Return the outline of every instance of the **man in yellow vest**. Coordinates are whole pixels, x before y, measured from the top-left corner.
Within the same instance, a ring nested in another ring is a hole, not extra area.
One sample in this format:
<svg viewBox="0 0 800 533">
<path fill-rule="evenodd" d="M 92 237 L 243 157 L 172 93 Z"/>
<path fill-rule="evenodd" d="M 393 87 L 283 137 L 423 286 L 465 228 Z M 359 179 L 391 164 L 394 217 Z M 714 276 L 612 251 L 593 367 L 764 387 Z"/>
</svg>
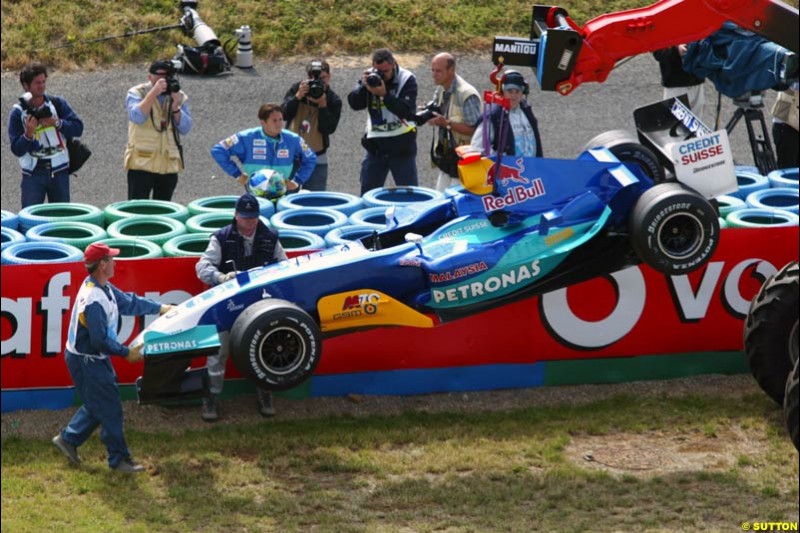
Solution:
<svg viewBox="0 0 800 533">
<path fill-rule="evenodd" d="M 798 167 L 798 82 L 794 82 L 787 90 L 780 92 L 772 109 L 773 121 L 772 132 L 776 150 L 777 164 L 778 169 Z"/>
<path fill-rule="evenodd" d="M 481 99 L 477 90 L 456 73 L 456 61 L 453 55 L 445 52 L 436 55 L 431 61 L 431 71 L 436 88 L 434 96 L 427 107 L 439 110 L 431 113 L 432 118 L 425 122 L 435 126 L 433 136 L 431 150 L 432 166 L 439 168 L 436 185 L 436 190 L 443 191 L 448 187 L 459 184 L 457 170 L 452 163 L 453 151 L 456 146 L 470 144 L 472 136 L 481 117 Z M 447 163 L 448 151 L 451 158 Z M 423 124 L 418 119 L 418 126 Z M 423 111 L 420 117 L 426 116 Z"/>
<path fill-rule="evenodd" d="M 180 135 L 188 134 L 192 125 L 192 119 L 187 103 L 188 97 L 180 88 L 172 61 L 160 60 L 151 64 L 147 82 L 133 87 L 128 91 L 126 103 L 128 114 L 128 141 L 124 158 L 124 167 L 127 171 L 128 189 L 128 199 L 149 199 L 151 195 L 153 199 L 170 201 L 178 181 L 178 172 L 184 168 Z"/>
</svg>

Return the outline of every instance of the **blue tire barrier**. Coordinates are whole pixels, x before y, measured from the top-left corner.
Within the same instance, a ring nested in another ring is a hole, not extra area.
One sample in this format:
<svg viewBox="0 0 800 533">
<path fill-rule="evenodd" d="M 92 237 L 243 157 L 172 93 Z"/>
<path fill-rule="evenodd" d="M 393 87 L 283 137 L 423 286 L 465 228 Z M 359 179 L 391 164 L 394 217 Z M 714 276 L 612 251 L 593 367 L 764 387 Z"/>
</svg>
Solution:
<svg viewBox="0 0 800 533">
<path fill-rule="evenodd" d="M 277 212 L 289 209 L 312 208 L 317 208 L 319 207 L 333 209 L 349 215 L 363 207 L 363 200 L 359 197 L 351 194 L 327 191 L 310 191 L 297 194 L 286 195 L 279 199 L 277 203 Z"/>
<path fill-rule="evenodd" d="M 720 217 L 724 218 L 733 211 L 746 208 L 747 206 L 745 201 L 735 196 L 729 195 L 722 195 L 714 199 L 718 202 L 718 206 Z"/>
<path fill-rule="evenodd" d="M 3 250 L 10 245 L 27 241 L 24 235 L 13 229 L 8 227 L 0 227 L 0 234 L 2 237 L 2 242 L 1 246 L 0 251 Z"/>
<path fill-rule="evenodd" d="M 104 216 L 103 211 L 96 207 L 88 204 L 74 203 L 56 203 L 40 204 L 29 206 L 20 210 L 18 214 L 19 226 L 19 231 L 24 232 L 37 225 L 47 223 L 59 221 L 70 221 L 85 222 L 102 227 L 104 226 Z"/>
<path fill-rule="evenodd" d="M 738 185 L 738 191 L 731 193 L 732 196 L 745 200 L 748 195 L 753 192 L 764 189 L 769 188 L 769 181 L 767 177 L 755 172 L 742 171 L 736 170 L 736 177 Z"/>
<path fill-rule="evenodd" d="M 320 236 L 310 232 L 299 230 L 285 229 L 279 231 L 279 240 L 285 251 L 302 252 L 307 252 L 318 251 L 326 248 L 325 240 Z"/>
<path fill-rule="evenodd" d="M 209 242 L 209 238 L 208 234 L 198 233 L 189 233 L 172 238 L 161 246 L 165 257 L 183 257 L 190 256 L 199 257 L 204 253 L 208 246 Z"/>
<path fill-rule="evenodd" d="M 164 216 L 168 218 L 173 218 L 185 222 L 190 216 L 189 211 L 187 207 L 175 202 L 159 200 L 140 199 L 138 200 L 129 200 L 112 203 L 104 209 L 104 213 L 106 224 L 110 224 L 120 219 L 135 216 Z"/>
<path fill-rule="evenodd" d="M 178 220 L 170 218 L 158 216 L 137 216 L 135 217 L 123 218 L 111 224 L 107 229 L 109 237 L 116 238 L 139 238 L 144 240 L 148 240 L 160 246 L 173 237 L 186 233 L 186 229 L 184 224 Z"/>
<path fill-rule="evenodd" d="M 27 231 L 25 235 L 28 241 L 39 242 L 43 241 L 54 242 L 59 242 L 71 245 L 84 251 L 88 245 L 99 240 L 108 237 L 107 233 L 102 227 L 83 222 L 60 221 L 37 225 Z"/>
<path fill-rule="evenodd" d="M 0 252 L 0 263 L 4 265 L 35 264 L 45 264 L 75 262 L 79 262 L 83 260 L 83 252 L 79 249 L 73 246 L 67 244 L 56 242 L 22 242 L 9 245 Z"/>
<path fill-rule="evenodd" d="M 797 226 L 800 219 L 797 214 L 778 209 L 766 209 L 746 208 L 730 213 L 726 219 L 729 227 L 734 228 L 755 228 L 774 227 Z"/>
<path fill-rule="evenodd" d="M 800 169 L 796 168 L 790 168 L 772 171 L 767 175 L 771 188 L 780 188 L 785 187 L 797 189 L 800 187 L 800 182 L 798 176 Z"/>
<path fill-rule="evenodd" d="M 234 213 L 236 202 L 240 196 L 235 195 L 223 195 L 219 196 L 201 198 L 193 201 L 188 204 L 188 208 L 190 216 L 204 213 L 219 212 L 223 212 L 227 213 L 232 217 Z M 262 216 L 269 218 L 275 213 L 275 207 L 271 201 L 259 197 L 257 200 L 259 204 L 260 212 Z"/>
<path fill-rule="evenodd" d="M 18 228 L 18 216 L 10 211 L 4 210 L 0 210 L 2 216 L 0 226 L 8 228 L 15 230 L 19 229 Z"/>
<path fill-rule="evenodd" d="M 735 165 L 735 171 L 736 173 L 741 172 L 748 172 L 753 173 L 760 174 L 760 171 L 758 167 L 754 165 Z"/>
<path fill-rule="evenodd" d="M 117 260 L 146 259 L 163 257 L 163 252 L 161 246 L 150 241 L 136 238 L 109 238 L 96 241 L 120 250 L 120 254 L 114 258 Z"/>
<path fill-rule="evenodd" d="M 764 209 L 782 209 L 797 214 L 800 210 L 798 203 L 800 200 L 800 191 L 797 189 L 787 188 L 775 188 L 765 189 L 754 192 L 747 196 L 746 201 L 749 207 Z"/>
<path fill-rule="evenodd" d="M 332 247 L 337 245 L 349 243 L 360 240 L 360 239 L 371 235 L 378 229 L 363 225 L 345 225 L 328 232 L 325 236 L 325 241 L 328 247 Z"/>
<path fill-rule="evenodd" d="M 371 190 L 365 193 L 362 197 L 366 207 L 377 207 L 381 206 L 385 208 L 394 205 L 402 205 L 410 203 L 421 202 L 445 198 L 443 193 L 430 188 L 415 186 L 408 186 L 406 187 L 384 187 Z"/>
<path fill-rule="evenodd" d="M 380 230 L 386 229 L 386 216 L 385 218 L 386 207 L 371 207 L 363 209 L 352 214 L 349 218 L 349 223 L 352 225 L 368 226 Z"/>
<path fill-rule="evenodd" d="M 348 218 L 344 213 L 326 208 L 306 208 L 302 209 L 292 209 L 280 211 L 271 217 L 270 221 L 273 227 L 280 233 L 285 230 L 298 230 L 310 232 L 322 237 L 330 231 L 347 224 Z"/>
</svg>

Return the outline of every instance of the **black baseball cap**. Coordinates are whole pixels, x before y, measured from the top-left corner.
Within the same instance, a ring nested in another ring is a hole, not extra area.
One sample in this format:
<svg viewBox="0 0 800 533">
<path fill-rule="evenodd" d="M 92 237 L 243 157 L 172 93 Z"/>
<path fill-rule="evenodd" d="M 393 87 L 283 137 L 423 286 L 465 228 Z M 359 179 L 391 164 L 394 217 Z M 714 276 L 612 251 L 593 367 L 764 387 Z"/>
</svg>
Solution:
<svg viewBox="0 0 800 533">
<path fill-rule="evenodd" d="M 174 74 L 174 67 L 173 63 L 169 60 L 163 59 L 155 61 L 150 65 L 149 70 L 149 74 L 156 74 L 160 71 L 169 74 Z"/>
<path fill-rule="evenodd" d="M 237 201 L 235 209 L 236 213 L 243 218 L 258 218 L 260 214 L 259 205 L 255 196 L 249 193 L 244 193 Z"/>
</svg>

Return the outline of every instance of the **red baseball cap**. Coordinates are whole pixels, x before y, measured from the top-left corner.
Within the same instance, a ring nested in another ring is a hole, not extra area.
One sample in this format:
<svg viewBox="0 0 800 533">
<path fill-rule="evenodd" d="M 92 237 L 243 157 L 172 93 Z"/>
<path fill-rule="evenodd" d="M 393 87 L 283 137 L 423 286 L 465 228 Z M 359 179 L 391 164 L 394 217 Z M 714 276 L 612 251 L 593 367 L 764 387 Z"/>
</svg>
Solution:
<svg viewBox="0 0 800 533">
<path fill-rule="evenodd" d="M 86 249 L 84 255 L 84 262 L 91 263 L 97 262 L 108 256 L 114 257 L 120 254 L 120 250 L 116 248 L 111 248 L 107 245 L 102 243 L 91 243 Z"/>
</svg>

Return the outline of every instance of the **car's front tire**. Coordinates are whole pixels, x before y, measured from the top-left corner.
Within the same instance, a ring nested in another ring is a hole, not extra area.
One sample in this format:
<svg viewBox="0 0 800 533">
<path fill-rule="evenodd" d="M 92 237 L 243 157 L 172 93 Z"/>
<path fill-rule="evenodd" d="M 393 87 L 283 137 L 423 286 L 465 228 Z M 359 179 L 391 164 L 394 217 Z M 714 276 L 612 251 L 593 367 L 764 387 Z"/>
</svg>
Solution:
<svg viewBox="0 0 800 533">
<path fill-rule="evenodd" d="M 713 254 L 718 244 L 720 231 L 717 213 L 711 205 L 698 193 L 685 187 L 679 183 L 662 183 L 652 187 L 643 193 L 637 201 L 630 219 L 630 230 L 632 245 L 640 259 L 658 271 L 668 275 L 677 275 L 689 273 L 705 265 Z"/>
<path fill-rule="evenodd" d="M 285 390 L 298 386 L 311 376 L 319 361 L 321 354 L 321 332 L 319 326 L 307 313 L 297 306 L 284 300 L 268 299 L 257 302 L 245 309 L 235 321 L 231 330 L 230 343 L 231 355 L 237 368 L 245 377 L 264 389 L 275 390 Z"/>
<path fill-rule="evenodd" d="M 798 362 L 794 362 L 793 370 L 787 378 L 784 401 L 784 413 L 787 430 L 796 449 L 800 451 L 800 388 L 798 372 Z"/>
</svg>

